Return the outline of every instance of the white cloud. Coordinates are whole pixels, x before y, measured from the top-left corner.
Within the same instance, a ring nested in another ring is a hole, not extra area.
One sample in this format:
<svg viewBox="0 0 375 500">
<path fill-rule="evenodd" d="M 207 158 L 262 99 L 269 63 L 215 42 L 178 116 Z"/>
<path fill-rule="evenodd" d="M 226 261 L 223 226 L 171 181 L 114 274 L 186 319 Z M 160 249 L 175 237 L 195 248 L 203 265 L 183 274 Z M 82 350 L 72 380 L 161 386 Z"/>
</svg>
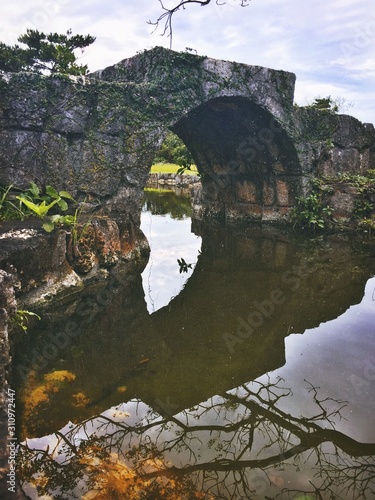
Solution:
<svg viewBox="0 0 375 500">
<path fill-rule="evenodd" d="M 339 82 L 324 82 L 318 79 L 301 78 L 297 79 L 295 97 L 296 102 L 301 106 L 309 104 L 317 97 L 324 97 L 329 95 L 334 99 L 343 99 L 349 109 L 343 109 L 343 112 L 355 116 L 361 121 L 373 123 L 373 121 L 369 120 L 368 116 L 375 116 L 375 104 L 372 91 L 362 87 L 356 87 L 355 85 Z"/>
</svg>

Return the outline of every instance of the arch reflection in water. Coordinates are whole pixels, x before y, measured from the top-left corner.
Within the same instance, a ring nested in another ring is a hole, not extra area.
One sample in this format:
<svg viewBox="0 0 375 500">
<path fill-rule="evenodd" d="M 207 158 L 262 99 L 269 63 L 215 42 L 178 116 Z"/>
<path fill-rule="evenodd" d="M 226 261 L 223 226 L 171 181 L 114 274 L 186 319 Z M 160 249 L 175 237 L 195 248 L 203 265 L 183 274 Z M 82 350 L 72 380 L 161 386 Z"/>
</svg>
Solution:
<svg viewBox="0 0 375 500">
<path fill-rule="evenodd" d="M 353 313 L 350 338 L 356 335 L 369 362 L 374 352 L 373 331 L 375 310 L 365 301 L 368 328 L 363 336 L 355 318 L 361 301 L 365 285 L 374 270 L 372 250 L 335 237 L 319 238 L 307 242 L 282 232 L 242 227 L 240 231 L 202 226 L 194 229 L 202 236 L 202 250 L 193 274 L 179 295 L 152 315 L 147 313 L 140 275 L 127 276 L 105 304 L 94 298 L 107 296 L 95 286 L 59 309 L 44 314 L 42 320 L 17 347 L 14 359 L 14 373 L 20 368 L 18 420 L 22 440 L 28 439 L 30 447 L 42 448 L 50 441 L 49 452 L 40 452 L 38 464 L 25 449 L 19 476 L 28 479 L 40 470 L 45 489 L 79 487 L 104 489 L 113 474 L 121 479 L 115 483 L 121 489 L 125 473 L 135 488 L 151 488 L 148 498 L 159 495 L 163 486 L 167 498 L 203 490 L 201 498 L 250 498 L 253 490 L 261 498 L 293 498 L 294 494 L 282 488 L 308 492 L 317 498 L 329 498 L 330 491 L 341 491 L 341 497 L 365 494 L 370 498 L 373 490 L 374 436 L 370 431 L 364 438 L 355 434 L 356 420 L 352 419 L 343 427 L 339 415 L 350 416 L 354 404 L 360 407 L 362 422 L 374 394 L 374 383 L 358 396 L 354 386 L 342 398 L 324 379 L 331 379 L 338 368 L 326 364 L 328 349 L 340 359 L 340 376 L 347 379 L 353 374 L 364 377 L 352 360 L 352 346 L 343 341 L 338 327 L 328 346 L 321 348 L 318 341 L 311 349 L 311 334 L 317 339 L 324 324 L 333 326 L 340 315 Z M 81 331 L 70 344 L 60 349 L 59 356 L 43 365 L 33 365 L 33 351 L 42 351 L 46 341 L 71 321 L 81 322 Z M 293 363 L 301 352 L 285 353 L 285 338 L 307 331 L 305 349 L 304 367 L 315 365 L 322 377 L 317 381 L 308 377 L 310 384 L 298 379 L 301 364 Z M 265 306 L 275 289 L 282 292 L 284 300 L 256 326 L 251 321 L 253 311 Z M 66 429 L 58 436 L 71 460 L 52 451 L 55 445 L 49 438 L 31 441 L 36 436 L 48 435 L 65 426 L 69 420 L 82 423 Z M 276 379 L 286 361 L 293 367 L 285 384 Z M 106 420 L 94 436 L 98 424 L 94 416 L 103 412 L 117 425 Z M 126 413 L 119 424 L 113 416 L 122 411 Z M 274 372 L 271 379 L 258 379 L 268 372 Z M 137 416 L 133 401 L 141 401 Z M 349 401 L 347 410 L 340 402 L 341 398 Z M 314 460 L 305 462 L 311 452 Z"/>
<path fill-rule="evenodd" d="M 301 243 L 280 232 L 272 233 L 254 228 L 238 232 L 225 230 L 203 232 L 202 252 L 192 275 L 179 295 L 168 304 L 151 315 L 147 313 L 140 276 L 129 275 L 114 289 L 109 282 L 100 291 L 96 285 L 60 308 L 45 312 L 35 328 L 17 345 L 14 355 L 13 372 L 21 378 L 17 384 L 25 411 L 18 416 L 20 429 L 25 429 L 23 436 L 42 435 L 62 426 L 70 419 L 79 421 L 123 401 L 117 389 L 125 386 L 127 399 L 136 398 L 159 410 L 170 401 L 177 412 L 254 379 L 285 364 L 285 337 L 294 332 L 301 333 L 340 316 L 352 305 L 361 301 L 365 284 L 371 272 L 374 260 L 346 243 L 330 239 Z M 48 421 L 40 418 L 38 400 L 31 402 L 30 397 L 55 370 L 74 372 L 74 384 L 65 387 L 61 402 L 56 391 L 41 406 L 49 415 Z M 258 304 L 264 304 L 274 290 L 282 290 L 285 300 L 252 331 L 243 327 Z M 38 356 L 47 344 L 59 337 L 59 332 L 67 330 L 72 323 L 80 326 L 76 333 L 57 349 L 58 355 L 51 359 Z M 353 372 L 350 354 L 338 337 L 330 349 L 342 353 L 340 371 L 349 377 Z M 91 404 L 87 407 L 76 405 L 72 396 L 83 392 Z M 316 362 L 318 369 L 329 377 L 329 366 Z M 375 346 L 369 342 L 363 347 L 370 356 Z M 367 405 L 369 399 L 364 397 L 362 404 Z"/>
<path fill-rule="evenodd" d="M 229 499 L 256 498 L 293 498 L 298 493 L 308 495 L 312 498 L 372 498 L 374 491 L 375 462 L 375 443 L 361 443 L 335 429 L 335 422 L 344 406 L 343 402 L 320 398 L 317 388 L 307 384 L 309 399 L 315 410 L 310 416 L 292 414 L 281 409 L 293 395 L 280 379 L 249 383 L 172 416 L 161 416 L 138 400 L 112 408 L 101 415 L 77 425 L 69 424 L 58 433 L 43 440 L 31 440 L 21 446 L 19 461 L 27 492 L 34 498 L 35 488 L 39 494 L 59 494 L 59 498 L 123 498 L 132 499 L 147 498 L 170 499 L 174 498 Z M 327 404 L 336 409 L 327 411 Z"/>
<path fill-rule="evenodd" d="M 191 275 L 195 265 L 201 245 L 201 238 L 191 233 L 191 204 L 189 190 L 147 189 L 145 193 L 145 200 L 141 216 L 141 228 L 150 243 L 151 251 L 148 264 L 142 274 L 143 287 L 145 291 L 145 297 L 148 311 L 152 313 L 169 303 L 172 298 L 178 295 Z M 187 263 L 192 265 L 183 273 L 179 272 L 177 259 L 185 258 Z"/>
</svg>

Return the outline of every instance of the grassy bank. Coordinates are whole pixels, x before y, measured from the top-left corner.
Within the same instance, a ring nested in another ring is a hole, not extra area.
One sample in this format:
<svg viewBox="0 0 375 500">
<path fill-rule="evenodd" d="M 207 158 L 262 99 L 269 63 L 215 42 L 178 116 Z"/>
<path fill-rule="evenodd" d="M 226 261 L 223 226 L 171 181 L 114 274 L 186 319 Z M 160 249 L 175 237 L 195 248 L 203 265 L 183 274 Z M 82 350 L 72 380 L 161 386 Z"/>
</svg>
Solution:
<svg viewBox="0 0 375 500">
<path fill-rule="evenodd" d="M 169 163 L 158 163 L 151 166 L 151 173 L 159 173 L 172 174 L 176 174 L 180 167 L 180 166 L 175 164 Z M 197 175 L 198 173 L 197 169 L 195 165 L 192 165 L 190 169 L 184 171 L 185 176 L 186 175 Z"/>
</svg>

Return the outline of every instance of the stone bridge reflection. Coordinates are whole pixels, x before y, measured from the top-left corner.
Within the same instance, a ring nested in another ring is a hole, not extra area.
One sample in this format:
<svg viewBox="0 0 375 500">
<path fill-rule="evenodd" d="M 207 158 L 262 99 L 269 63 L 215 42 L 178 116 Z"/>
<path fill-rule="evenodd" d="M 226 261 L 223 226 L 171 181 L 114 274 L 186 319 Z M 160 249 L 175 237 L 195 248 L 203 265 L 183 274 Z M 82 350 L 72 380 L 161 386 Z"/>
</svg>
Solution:
<svg viewBox="0 0 375 500">
<path fill-rule="evenodd" d="M 334 237 L 302 242 L 283 233 L 254 229 L 227 232 L 195 228 L 203 235 L 202 251 L 194 272 L 182 292 L 165 307 L 150 316 L 147 312 L 140 275 L 114 275 L 106 285 L 94 284 L 81 295 L 55 309 L 45 312 L 42 319 L 16 347 L 13 362 L 13 376 L 19 380 L 18 402 L 21 437 L 47 434 L 71 421 L 77 421 L 98 414 L 109 407 L 134 398 L 140 399 L 160 413 L 168 415 L 183 410 L 256 378 L 283 365 L 285 361 L 284 338 L 292 332 L 299 333 L 339 316 L 350 306 L 361 301 L 365 284 L 371 273 L 371 262 L 364 257 L 359 260 L 356 248 Z M 48 411 L 49 419 L 41 419 L 40 414 Z"/>
</svg>

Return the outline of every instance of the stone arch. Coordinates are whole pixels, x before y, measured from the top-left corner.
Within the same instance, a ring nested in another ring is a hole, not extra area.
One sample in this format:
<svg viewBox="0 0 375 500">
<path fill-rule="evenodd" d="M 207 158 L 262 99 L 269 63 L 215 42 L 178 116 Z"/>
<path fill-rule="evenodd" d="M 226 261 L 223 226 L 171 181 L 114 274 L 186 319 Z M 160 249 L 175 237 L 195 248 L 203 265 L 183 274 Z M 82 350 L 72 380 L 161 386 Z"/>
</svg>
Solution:
<svg viewBox="0 0 375 500">
<path fill-rule="evenodd" d="M 209 214 L 227 218 L 245 217 L 253 219 L 267 219 L 280 218 L 280 214 L 286 213 L 300 191 L 301 167 L 293 142 L 286 131 L 269 111 L 245 97 L 235 96 L 224 96 L 214 98 L 198 106 L 187 113 L 170 127 L 184 142 L 193 155 L 202 178 L 202 189 L 195 201 L 198 208 L 197 215 L 202 217 Z"/>
<path fill-rule="evenodd" d="M 340 172 L 363 173 L 374 166 L 374 126 L 344 115 L 336 115 L 309 107 L 301 108 L 293 105 L 295 75 L 284 71 L 213 59 L 156 47 L 78 80 L 65 75 L 12 74 L 0 76 L 0 153 L 1 161 L 0 182 L 26 189 L 31 181 L 68 191 L 77 199 L 98 198 L 105 212 L 120 213 L 138 222 L 143 188 L 148 176 L 150 164 L 160 144 L 165 129 L 169 127 L 181 137 L 195 156 L 202 175 L 203 189 L 195 196 L 196 216 L 223 215 L 227 218 L 271 220 L 278 219 L 292 206 L 295 196 L 309 194 L 309 178 Z"/>
</svg>

